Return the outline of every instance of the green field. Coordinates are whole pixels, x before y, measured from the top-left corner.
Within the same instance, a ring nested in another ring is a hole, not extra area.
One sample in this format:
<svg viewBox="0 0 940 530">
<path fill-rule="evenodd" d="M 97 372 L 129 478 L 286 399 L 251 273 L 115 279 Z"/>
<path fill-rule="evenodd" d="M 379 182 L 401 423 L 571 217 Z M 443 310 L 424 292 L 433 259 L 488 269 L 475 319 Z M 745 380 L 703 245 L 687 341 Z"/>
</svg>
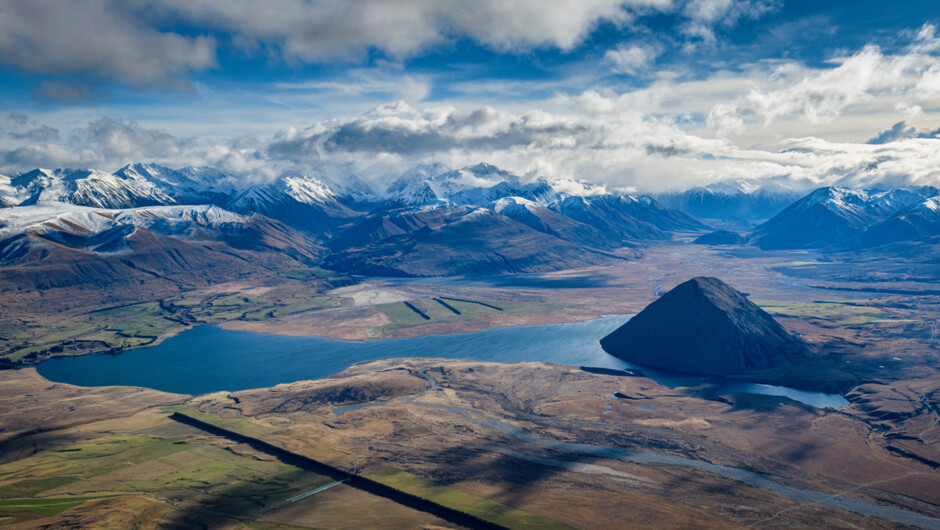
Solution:
<svg viewBox="0 0 940 530">
<path fill-rule="evenodd" d="M 556 306 L 552 304 L 533 302 L 515 302 L 483 300 L 478 301 L 501 309 L 497 309 L 469 301 L 457 301 L 444 297 L 443 301 L 461 313 L 456 314 L 431 298 L 424 298 L 408 301 L 426 314 L 431 320 L 426 320 L 410 309 L 404 303 L 400 302 L 378 305 L 379 309 L 388 317 L 392 323 L 381 327 L 378 331 L 383 331 L 431 323 L 453 321 L 463 319 L 469 319 L 491 315 L 547 312 Z"/>
<path fill-rule="evenodd" d="M 846 325 L 863 324 L 875 320 L 889 318 L 893 315 L 884 313 L 881 309 L 871 306 L 832 302 L 792 303 L 774 302 L 756 302 L 760 307 L 769 313 L 775 315 L 797 317 L 806 317 L 830 320 Z"/>
<path fill-rule="evenodd" d="M 386 467 L 365 475 L 369 478 L 405 492 L 421 497 L 462 512 L 471 514 L 489 521 L 511 528 L 565 529 L 569 527 L 560 523 L 477 496 L 391 467 Z"/>
<path fill-rule="evenodd" d="M 259 320 L 284 317 L 310 311 L 342 305 L 341 299 L 320 294 L 314 290 L 302 286 L 273 289 L 258 295 L 239 293 L 218 293 L 195 291 L 176 297 L 103 309 L 72 317 L 44 323 L 12 319 L 0 321 L 0 356 L 17 362 L 30 354 L 77 354 L 97 351 L 120 350 L 149 345 L 161 338 L 197 324 L 241 320 Z"/>
<path fill-rule="evenodd" d="M 43 451 L 16 461 L 0 464 L 0 515 L 10 512 L 20 520 L 56 515 L 91 500 L 116 496 L 143 496 L 206 512 L 253 519 L 251 526 L 269 524 L 264 518 L 270 509 L 283 507 L 289 499 L 331 483 L 335 479 L 285 464 L 277 458 L 225 439 L 212 436 L 158 415 L 144 422 L 109 420 L 87 430 L 83 427 L 80 441 L 49 446 Z M 550 520 L 393 468 L 384 468 L 366 476 L 392 487 L 511 528 L 568 528 Z M 259 437 L 270 431 L 245 419 L 228 419 L 197 412 L 190 407 L 170 407 L 167 412 L 177 410 L 228 429 Z"/>
<path fill-rule="evenodd" d="M 348 278 L 348 276 L 337 272 L 331 271 L 317 267 L 291 270 L 280 274 L 282 276 L 289 279 L 302 281 L 317 280 L 342 279 Z"/>
<path fill-rule="evenodd" d="M 274 458 L 241 445 L 214 442 L 203 434 L 185 428 L 165 418 L 162 423 L 139 432 L 102 433 L 100 437 L 33 455 L 23 459 L 0 465 L 0 511 L 25 510 L 41 515 L 54 515 L 92 499 L 116 495 L 144 495 L 178 499 L 186 503 L 203 503 L 218 509 L 237 511 L 249 500 L 253 512 L 273 507 L 298 494 L 329 483 L 333 479 L 285 464 Z"/>
<path fill-rule="evenodd" d="M 92 500 L 111 497 L 109 496 L 97 496 L 93 497 L 74 497 L 58 498 L 36 499 L 18 499 L 0 500 L 0 514 L 15 510 L 24 510 L 32 512 L 39 515 L 56 515 L 68 509 L 79 506 L 89 500 Z"/>
<path fill-rule="evenodd" d="M 198 411 L 195 407 L 188 405 L 179 405 L 163 408 L 167 412 L 178 412 L 212 425 L 248 436 L 255 437 L 260 437 L 271 432 L 271 429 L 264 427 L 245 418 L 226 418 L 212 414 L 203 413 Z"/>
</svg>

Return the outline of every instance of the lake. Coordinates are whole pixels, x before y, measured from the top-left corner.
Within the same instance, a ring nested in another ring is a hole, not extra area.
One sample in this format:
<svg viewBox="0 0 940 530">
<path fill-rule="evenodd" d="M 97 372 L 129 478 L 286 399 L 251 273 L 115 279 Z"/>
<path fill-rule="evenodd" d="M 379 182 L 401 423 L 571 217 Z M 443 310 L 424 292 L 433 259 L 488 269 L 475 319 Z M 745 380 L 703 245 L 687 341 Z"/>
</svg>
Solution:
<svg viewBox="0 0 940 530">
<path fill-rule="evenodd" d="M 666 386 L 693 386 L 703 383 L 718 384 L 721 393 L 742 392 L 784 396 L 818 407 L 839 407 L 849 404 L 842 396 L 776 386 L 739 382 L 713 377 L 700 377 L 663 372 L 633 365 L 608 354 L 601 349 L 599 339 L 623 324 L 631 315 L 613 315 L 578 323 L 498 328 L 476 332 L 361 342 L 315 337 L 296 337 L 230 330 L 207 324 L 191 328 L 152 347 L 130 350 L 117 355 L 91 355 L 55 358 L 39 363 L 37 371 L 49 380 L 83 386 L 125 385 L 146 387 L 171 392 L 196 395 L 219 391 L 233 391 L 270 386 L 307 379 L 320 379 L 337 373 L 358 362 L 401 357 L 428 357 L 497 362 L 544 361 L 568 365 L 621 369 L 638 368 L 647 376 Z"/>
</svg>

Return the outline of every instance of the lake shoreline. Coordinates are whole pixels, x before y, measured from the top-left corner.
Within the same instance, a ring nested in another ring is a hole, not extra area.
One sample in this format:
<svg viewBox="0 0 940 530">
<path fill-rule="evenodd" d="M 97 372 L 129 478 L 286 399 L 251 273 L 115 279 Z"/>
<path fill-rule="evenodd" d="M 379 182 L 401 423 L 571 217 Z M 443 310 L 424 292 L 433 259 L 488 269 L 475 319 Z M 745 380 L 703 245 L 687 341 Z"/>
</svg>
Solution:
<svg viewBox="0 0 940 530">
<path fill-rule="evenodd" d="M 669 387 L 691 387 L 707 384 L 717 387 L 717 395 L 739 392 L 784 396 L 814 406 L 842 407 L 849 403 L 840 395 L 691 374 L 673 374 L 633 365 L 603 352 L 597 340 L 607 330 L 619 325 L 628 315 L 609 315 L 601 318 L 577 323 L 507 327 L 468 333 L 387 339 L 365 342 L 316 337 L 295 337 L 229 330 L 215 325 L 204 325 L 191 328 L 156 345 L 124 351 L 120 354 L 53 358 L 38 364 L 37 369 L 46 379 L 85 386 L 138 386 L 192 395 L 266 387 L 301 380 L 326 378 L 359 363 L 393 358 L 464 359 L 485 362 L 543 361 L 571 367 L 590 366 L 612 369 L 640 369 L 647 378 Z M 192 356 L 193 351 L 203 352 L 200 356 Z"/>
</svg>

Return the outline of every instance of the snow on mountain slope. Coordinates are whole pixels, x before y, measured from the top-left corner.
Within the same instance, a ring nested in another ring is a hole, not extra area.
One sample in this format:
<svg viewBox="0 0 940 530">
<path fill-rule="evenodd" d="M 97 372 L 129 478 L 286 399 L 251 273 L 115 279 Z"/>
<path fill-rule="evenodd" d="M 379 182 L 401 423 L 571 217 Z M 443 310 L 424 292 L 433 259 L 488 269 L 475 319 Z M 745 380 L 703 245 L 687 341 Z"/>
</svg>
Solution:
<svg viewBox="0 0 940 530">
<path fill-rule="evenodd" d="M 488 206 L 494 212 L 512 219 L 540 232 L 551 235 L 563 240 L 584 245 L 595 248 L 612 248 L 618 246 L 618 240 L 591 226 L 577 221 L 554 211 L 534 201 L 521 197 L 502 197 Z"/>
<path fill-rule="evenodd" d="M 824 187 L 816 190 L 785 209 L 779 214 L 756 228 L 751 234 L 751 240 L 761 248 L 767 250 L 777 249 L 818 248 L 838 243 L 860 234 L 863 230 L 877 221 L 877 217 L 868 210 L 867 205 L 870 196 L 864 191 L 830 187 Z"/>
<path fill-rule="evenodd" d="M 372 186 L 354 174 L 348 172 L 340 175 L 331 177 L 321 176 L 315 178 L 331 189 L 335 197 L 341 202 L 353 208 L 361 206 L 369 206 L 379 201 L 378 195 Z"/>
<path fill-rule="evenodd" d="M 926 196 L 914 191 L 902 189 L 895 189 L 884 192 L 869 192 L 868 208 L 870 212 L 877 216 L 886 217 L 896 214 L 922 202 Z"/>
<path fill-rule="evenodd" d="M 431 182 L 437 185 L 436 191 L 441 198 L 448 198 L 460 192 L 477 188 L 488 188 L 503 183 L 516 187 L 520 186 L 521 182 L 518 176 L 490 164 L 480 163 L 455 170 L 449 171 L 434 177 Z"/>
<path fill-rule="evenodd" d="M 32 228 L 53 227 L 60 227 L 90 233 L 98 232 L 112 225 L 110 211 L 69 204 L 51 203 L 46 203 L 37 205 L 7 208 L 0 211 L 0 239 L 24 232 Z"/>
<path fill-rule="evenodd" d="M 449 196 L 448 200 L 455 204 L 478 205 L 484 205 L 503 198 L 517 197 L 546 206 L 559 200 L 563 195 L 554 189 L 547 181 L 541 180 L 525 184 L 501 182 L 489 187 L 481 187 L 466 189 L 455 193 Z"/>
<path fill-rule="evenodd" d="M 14 196 L 22 199 L 17 204 L 25 206 L 42 202 L 61 202 L 101 208 L 124 208 L 175 203 L 175 200 L 148 181 L 140 181 L 127 179 L 96 170 L 59 169 L 55 170 L 37 169 L 11 179 L 10 185 L 14 190 Z"/>
<path fill-rule="evenodd" d="M 323 181 L 310 177 L 300 177 L 293 176 L 281 178 L 270 184 L 252 186 L 234 198 L 226 205 L 226 209 L 245 214 L 258 213 L 283 221 L 293 226 L 314 232 L 320 232 L 334 227 L 339 223 L 360 214 L 338 200 L 337 194 Z"/>
<path fill-rule="evenodd" d="M 896 215 L 925 200 L 917 191 L 898 189 L 889 191 L 852 189 L 833 187 L 826 187 L 815 190 L 754 230 L 750 239 L 763 249 L 820 248 L 835 245 L 841 245 L 854 238 L 888 217 Z"/>
<path fill-rule="evenodd" d="M 447 170 L 439 164 L 422 165 L 408 170 L 389 186 L 386 191 L 386 200 L 390 203 L 403 206 L 415 206 L 437 204 L 485 204 L 500 197 L 514 194 L 521 195 L 518 191 L 522 186 L 518 176 L 488 164 L 483 163 L 454 170 Z M 503 186 L 497 190 L 492 189 L 498 186 Z"/>
<path fill-rule="evenodd" d="M 551 206 L 554 211 L 599 230 L 608 237 L 628 244 L 632 241 L 650 239 L 667 239 L 666 234 L 654 226 L 636 219 L 619 210 L 610 200 L 609 196 L 588 197 L 572 196 L 561 200 Z"/>
<path fill-rule="evenodd" d="M 285 225 L 258 215 L 245 216 L 225 210 L 213 205 L 181 206 L 159 206 L 130 209 L 101 209 L 72 205 L 45 203 L 38 205 L 17 207 L 0 210 L 0 266 L 45 261 L 52 253 L 64 258 L 69 251 L 104 255 L 152 253 L 155 249 L 184 248 L 195 250 L 208 243 L 222 244 L 214 252 L 224 249 L 282 253 L 294 259 L 309 263 L 317 261 L 321 250 L 313 240 Z M 184 254 L 176 258 L 184 262 L 189 258 Z"/>
<path fill-rule="evenodd" d="M 664 231 L 679 231 L 690 230 L 694 231 L 707 229 L 708 227 L 683 212 L 665 207 L 649 196 L 636 196 L 625 194 L 608 195 L 610 201 L 621 211 L 637 219 L 651 224 Z"/>
<path fill-rule="evenodd" d="M 428 276 L 477 275 L 549 271 L 608 263 L 617 259 L 615 256 L 595 251 L 534 229 L 511 218 L 484 207 L 456 206 L 423 210 L 426 214 L 439 216 L 434 221 L 360 246 L 349 246 L 328 256 L 324 266 L 333 269 L 370 275 L 393 276 Z"/>
<path fill-rule="evenodd" d="M 622 194 L 608 194 L 587 197 L 573 196 L 565 198 L 551 205 L 551 209 L 563 215 L 598 229 L 609 237 L 625 242 L 645 240 L 668 239 L 667 231 L 702 230 L 707 227 L 682 212 L 665 208 L 649 197 L 638 197 Z"/>
<path fill-rule="evenodd" d="M 102 233 L 120 226 L 141 227 L 169 236 L 193 238 L 196 228 L 218 229 L 225 224 L 247 223 L 249 218 L 211 205 L 189 206 L 161 206 L 130 209 L 101 209 L 83 206 L 46 203 L 38 205 L 18 207 L 0 210 L 0 239 L 23 233 L 46 234 L 53 232 L 62 232 L 74 235 L 92 235 Z"/>
<path fill-rule="evenodd" d="M 847 246 L 858 248 L 873 247 L 903 241 L 914 241 L 935 236 L 940 236 L 940 197 L 932 197 L 923 200 L 871 227 L 856 238 L 848 242 Z"/>
<path fill-rule="evenodd" d="M 209 168 L 185 168 L 177 170 L 154 164 L 135 163 L 126 166 L 113 173 L 117 177 L 137 183 L 141 187 L 153 186 L 169 196 L 173 197 L 175 202 L 182 204 L 224 204 L 235 191 L 231 178 L 223 172 Z"/>
<path fill-rule="evenodd" d="M 494 201 L 490 206 L 492 210 L 503 215 L 511 215 L 515 213 L 531 213 L 543 206 L 525 197 L 513 196 L 508 197 L 504 197 Z"/>
<path fill-rule="evenodd" d="M 387 202 L 403 206 L 414 206 L 444 203 L 444 197 L 439 196 L 439 187 L 434 181 L 449 171 L 445 166 L 436 163 L 417 166 L 406 171 L 401 175 L 386 188 L 385 195 Z"/>
<path fill-rule="evenodd" d="M 702 219 L 722 219 L 727 218 L 750 219 L 766 219 L 775 215 L 801 197 L 801 194 L 791 189 L 780 186 L 764 185 L 756 181 L 741 180 L 737 181 L 720 182 L 679 192 L 657 194 L 656 199 L 666 207 L 673 208 Z"/>
<path fill-rule="evenodd" d="M 437 229 L 469 213 L 473 209 L 465 206 L 446 207 L 442 206 L 427 206 L 418 208 L 408 208 L 388 210 L 379 210 L 356 220 L 347 227 L 340 230 L 329 242 L 329 246 L 335 250 L 364 247 L 395 237 L 403 236 L 427 229 Z"/>
<path fill-rule="evenodd" d="M 15 206 L 24 200 L 24 197 L 19 196 L 17 189 L 12 186 L 10 178 L 0 174 L 0 208 L 6 208 Z"/>
</svg>

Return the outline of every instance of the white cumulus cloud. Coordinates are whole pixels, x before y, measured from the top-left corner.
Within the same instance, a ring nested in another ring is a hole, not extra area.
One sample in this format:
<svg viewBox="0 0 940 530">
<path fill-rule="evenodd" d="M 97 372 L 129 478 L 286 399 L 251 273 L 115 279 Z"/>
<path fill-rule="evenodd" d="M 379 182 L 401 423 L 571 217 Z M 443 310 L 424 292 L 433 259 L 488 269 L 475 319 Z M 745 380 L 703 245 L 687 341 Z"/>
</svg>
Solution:
<svg viewBox="0 0 940 530">
<path fill-rule="evenodd" d="M 749 124 L 761 124 L 765 126 L 784 118 L 798 118 L 810 123 L 819 123 L 829 121 L 841 115 L 845 109 L 875 100 L 890 101 L 894 98 L 905 98 L 895 107 L 914 108 L 923 101 L 934 101 L 940 94 L 940 57 L 925 51 L 934 49 L 932 45 L 925 48 L 920 44 L 926 41 L 925 30 L 933 36 L 933 27 L 925 27 L 908 53 L 885 54 L 876 46 L 870 45 L 853 55 L 843 59 L 835 68 L 819 69 L 802 68 L 792 63 L 785 63 L 769 76 L 769 80 L 785 86 L 774 89 L 753 88 L 746 94 L 732 101 L 716 105 L 710 112 L 708 118 L 709 124 L 724 134 L 741 134 Z"/>
<path fill-rule="evenodd" d="M 137 85 L 170 84 L 178 81 L 180 75 L 209 68 L 216 64 L 215 40 L 205 36 L 188 37 L 172 32 L 162 31 L 142 20 L 132 7 L 115 0 L 93 0 L 62 2 L 51 0 L 0 0 L 0 60 L 28 71 L 46 74 L 94 74 Z M 75 96 L 63 92 L 63 85 L 50 85 L 49 90 L 55 90 L 65 98 Z"/>
</svg>

